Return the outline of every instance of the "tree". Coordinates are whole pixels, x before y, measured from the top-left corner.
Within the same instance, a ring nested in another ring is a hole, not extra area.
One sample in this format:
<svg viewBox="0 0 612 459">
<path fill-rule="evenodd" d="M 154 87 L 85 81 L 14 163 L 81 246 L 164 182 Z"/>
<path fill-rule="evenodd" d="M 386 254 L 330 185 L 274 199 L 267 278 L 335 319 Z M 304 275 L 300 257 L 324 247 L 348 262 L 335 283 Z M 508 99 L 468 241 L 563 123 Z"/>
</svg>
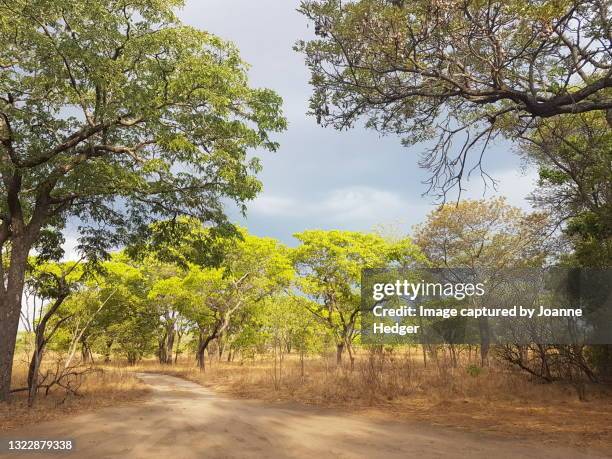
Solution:
<svg viewBox="0 0 612 459">
<path fill-rule="evenodd" d="M 58 319 L 56 315 L 72 291 L 80 281 L 83 273 L 78 268 L 78 263 L 71 262 L 64 265 L 53 263 L 36 264 L 29 270 L 26 282 L 31 294 L 30 297 L 38 297 L 41 301 L 38 311 L 33 310 L 33 317 L 25 317 L 28 329 L 32 330 L 34 337 L 34 344 L 28 370 L 27 382 L 28 396 L 28 406 L 33 407 L 38 392 L 40 367 L 48 344 L 63 323 L 71 318 L 72 314 L 64 314 Z"/>
<path fill-rule="evenodd" d="M 275 388 L 279 389 L 282 379 L 282 367 L 285 354 L 294 350 L 298 352 L 300 360 L 300 367 L 301 379 L 305 378 L 305 357 L 307 353 L 317 348 L 328 331 L 320 321 L 310 312 L 316 309 L 316 305 L 312 304 L 310 300 L 302 296 L 290 295 L 278 295 L 263 303 L 260 312 L 261 328 L 259 333 L 267 338 L 273 350 L 274 361 L 273 376 Z"/>
<path fill-rule="evenodd" d="M 147 298 L 151 300 L 159 318 L 161 333 L 158 337 L 158 356 L 160 363 L 172 364 L 173 360 L 173 353 L 177 331 L 177 326 L 180 322 L 181 318 L 181 311 L 185 309 L 189 301 L 189 294 L 185 291 L 183 283 L 184 278 L 182 277 L 175 272 L 171 277 L 162 277 L 154 281 Z M 161 270 L 160 264 L 154 268 Z"/>
<path fill-rule="evenodd" d="M 354 363 L 353 342 L 358 333 L 358 323 L 360 311 L 360 291 L 361 271 L 366 268 L 385 268 L 391 261 L 395 260 L 405 264 L 422 258 L 419 250 L 408 238 L 391 244 L 378 235 L 357 232 L 333 230 L 329 231 L 317 230 L 309 230 L 293 235 L 301 242 L 292 255 L 296 271 L 300 277 L 297 286 L 314 301 L 309 304 L 313 314 L 328 327 L 336 342 L 336 364 L 341 365 L 343 352 L 347 349 L 352 367 Z"/>
<path fill-rule="evenodd" d="M 247 307 L 260 301 L 288 287 L 293 276 L 293 272 L 286 248 L 272 238 L 261 238 L 248 234 L 242 229 L 239 239 L 231 239 L 227 241 L 221 266 L 217 268 L 203 268 L 192 265 L 184 281 L 185 288 L 192 292 L 192 300 L 184 312 L 185 316 L 196 324 L 198 331 L 198 340 L 197 357 L 201 370 L 205 365 L 205 352 L 211 342 L 219 337 L 228 329 L 235 314 Z"/>
<path fill-rule="evenodd" d="M 482 155 L 490 141 L 501 134 L 513 138 L 537 125 L 541 120 L 561 115 L 606 111 L 612 127 L 612 39 L 609 0 L 546 1 L 412 0 L 309 0 L 302 2 L 299 11 L 313 23 L 316 39 L 298 42 L 296 48 L 305 55 L 314 91 L 311 101 L 311 112 L 324 124 L 340 129 L 352 127 L 359 118 L 365 119 L 366 125 L 379 131 L 401 134 L 406 145 L 437 138 L 433 146 L 424 156 L 421 164 L 431 169 L 430 188 L 445 192 L 452 186 L 461 184 L 465 174 L 481 167 Z M 468 152 L 481 144 L 482 150 L 473 162 L 467 160 Z"/>
<path fill-rule="evenodd" d="M 125 355 L 129 363 L 133 364 L 150 350 L 154 332 L 159 324 L 159 317 L 146 300 L 152 284 L 144 268 L 133 264 L 124 253 L 114 253 L 110 260 L 102 263 L 102 271 L 89 281 L 80 296 L 74 296 L 67 301 L 74 306 L 80 316 L 88 316 L 104 302 L 104 307 L 96 314 L 90 326 L 80 340 L 83 352 L 89 354 L 85 349 L 94 349 L 104 356 L 105 361 L 110 361 L 113 348 L 118 348 L 119 352 Z"/>
<path fill-rule="evenodd" d="M 527 266 L 541 266 L 549 252 L 547 246 L 547 215 L 539 213 L 527 214 L 515 207 L 508 205 L 503 197 L 489 200 L 464 200 L 455 205 L 447 204 L 429 214 L 425 222 L 415 228 L 415 242 L 436 268 L 455 269 L 456 275 L 460 280 L 465 268 L 478 277 L 478 281 L 487 284 L 490 291 L 496 279 L 504 270 Z M 479 327 L 481 346 L 481 364 L 487 365 L 490 342 L 487 318 L 479 318 Z M 476 301 L 476 297 L 471 297 L 471 301 Z"/>
<path fill-rule="evenodd" d="M 569 253 L 564 258 L 564 264 L 589 268 L 608 268 L 612 260 L 612 134 L 603 115 L 598 112 L 580 115 L 559 117 L 542 124 L 535 133 L 524 138 L 524 147 L 530 161 L 538 167 L 540 179 L 538 187 L 530 197 L 536 205 L 550 213 L 554 224 L 562 229 Z M 612 345 L 590 346 L 590 358 L 597 368 L 603 380 L 612 377 Z"/>
<path fill-rule="evenodd" d="M 574 250 L 571 257 L 577 265 L 588 267 L 608 267 L 612 258 L 612 130 L 608 128 L 605 118 L 600 112 L 559 117 L 542 124 L 533 134 L 524 138 L 523 145 L 529 161 L 538 167 L 540 179 L 538 187 L 531 197 L 533 202 L 551 215 L 554 224 L 563 228 L 565 236 Z"/>
<path fill-rule="evenodd" d="M 32 248 L 57 250 L 60 232 L 69 217 L 80 218 L 81 250 L 96 259 L 154 220 L 189 215 L 207 223 L 225 223 L 222 201 L 227 197 L 244 210 L 244 203 L 254 197 L 260 186 L 253 174 L 260 168 L 257 160 L 246 157 L 248 148 L 277 149 L 268 133 L 284 129 L 285 122 L 280 113 L 281 98 L 269 90 L 249 88 L 245 66 L 234 46 L 210 34 L 181 24 L 173 10 L 183 3 L 179 0 L 138 0 L 131 2 L 110 2 L 99 0 L 17 0 L 0 2 L 0 179 L 0 250 L 7 263 L 0 266 L 0 400 L 8 398 L 27 256 Z"/>
</svg>

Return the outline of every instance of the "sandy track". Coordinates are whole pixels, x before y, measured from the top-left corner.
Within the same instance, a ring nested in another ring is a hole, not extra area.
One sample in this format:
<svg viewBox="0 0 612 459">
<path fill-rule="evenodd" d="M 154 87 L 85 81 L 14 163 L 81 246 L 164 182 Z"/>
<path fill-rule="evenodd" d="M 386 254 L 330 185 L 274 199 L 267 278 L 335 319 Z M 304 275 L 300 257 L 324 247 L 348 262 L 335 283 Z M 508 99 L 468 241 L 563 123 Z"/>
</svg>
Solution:
<svg viewBox="0 0 612 459">
<path fill-rule="evenodd" d="M 534 442 L 525 442 L 471 434 L 416 424 L 384 422 L 299 406 L 281 407 L 270 406 L 260 402 L 228 399 L 198 385 L 175 377 L 153 374 L 139 374 L 141 378 L 153 388 L 149 400 L 139 404 L 104 409 L 64 420 L 45 423 L 10 433 L 10 438 L 57 438 L 74 439 L 76 448 L 72 453 L 50 454 L 6 454 L 2 457 L 75 457 L 88 459 L 107 458 L 314 458 L 464 458 L 588 458 L 605 457 L 592 452 L 556 447 Z"/>
</svg>

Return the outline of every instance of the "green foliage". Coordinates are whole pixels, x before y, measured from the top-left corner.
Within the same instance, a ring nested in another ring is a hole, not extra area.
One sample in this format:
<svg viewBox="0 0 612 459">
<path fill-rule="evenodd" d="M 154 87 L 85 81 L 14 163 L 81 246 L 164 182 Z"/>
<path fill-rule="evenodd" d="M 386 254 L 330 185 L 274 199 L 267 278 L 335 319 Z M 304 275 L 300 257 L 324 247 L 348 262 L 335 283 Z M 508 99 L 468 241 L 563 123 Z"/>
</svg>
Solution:
<svg viewBox="0 0 612 459">
<path fill-rule="evenodd" d="M 524 146 L 529 160 L 539 168 L 540 178 L 538 189 L 532 194 L 532 199 L 540 207 L 549 212 L 556 223 L 564 226 L 564 234 L 574 248 L 574 253 L 565 259 L 567 263 L 590 267 L 608 267 L 612 258 L 612 132 L 603 113 L 565 116 L 539 124 L 536 133 L 525 140 Z"/>
<path fill-rule="evenodd" d="M 141 268 L 131 265 L 124 256 L 117 254 L 110 261 L 103 263 L 103 273 L 89 280 L 84 288 L 69 297 L 62 308 L 75 319 L 66 323 L 62 328 L 73 334 L 81 329 L 85 323 L 89 324 L 81 340 L 81 344 L 104 355 L 108 354 L 113 346 L 124 355 L 136 354 L 140 357 L 149 353 L 151 341 L 158 319 L 152 312 L 145 301 L 148 288 L 146 279 Z"/>
<path fill-rule="evenodd" d="M 203 267 L 191 265 L 183 281 L 183 286 L 191 296 L 184 311 L 185 315 L 196 323 L 199 328 L 212 327 L 213 333 L 229 326 L 229 317 L 241 308 L 259 301 L 289 286 L 293 273 L 286 249 L 273 239 L 253 236 L 241 230 L 241 238 L 227 240 L 224 249 L 224 259 L 219 267 Z M 228 323 L 224 325 L 226 318 Z"/>
<path fill-rule="evenodd" d="M 283 295 L 270 298 L 261 303 L 258 313 L 260 325 L 260 330 L 257 335 L 259 340 L 263 340 L 271 347 L 276 346 L 283 352 L 295 351 L 303 355 L 316 353 L 322 351 L 322 346 L 325 341 L 324 338 L 328 331 L 311 313 L 313 306 L 307 298 Z"/>
<path fill-rule="evenodd" d="M 300 285 L 306 293 L 322 298 L 326 297 L 350 300 L 355 292 L 354 288 L 360 280 L 362 269 L 369 268 L 385 267 L 389 262 L 396 261 L 422 259 L 418 248 L 408 239 L 393 243 L 388 242 L 379 235 L 356 232 L 334 230 L 330 231 L 316 230 L 309 230 L 293 235 L 302 243 L 292 254 L 296 269 L 302 276 Z"/>
<path fill-rule="evenodd" d="M 479 366 L 474 364 L 471 364 L 466 367 L 466 371 L 470 376 L 475 378 L 481 375 L 483 369 Z"/>
<path fill-rule="evenodd" d="M 138 235 L 125 250 L 126 254 L 131 258 L 140 262 L 153 259 L 163 263 L 173 264 L 185 270 L 190 263 L 202 266 L 219 266 L 223 259 L 230 238 L 241 238 L 242 234 L 234 225 L 225 224 L 204 228 L 199 220 L 192 218 L 181 217 L 176 219 L 157 221 L 146 227 L 141 229 Z"/>
<path fill-rule="evenodd" d="M 28 254 L 34 247 L 44 260 L 61 259 L 61 232 L 70 218 L 79 221 L 79 251 L 95 266 L 106 260 L 111 249 L 138 240 L 154 221 L 191 217 L 211 226 L 230 227 L 224 211 L 225 202 L 234 202 L 243 213 L 247 202 L 253 199 L 262 187 L 256 176 L 261 167 L 258 159 L 248 155 L 249 149 L 277 150 L 277 143 L 269 136 L 286 128 L 279 96 L 267 89 L 249 87 L 246 67 L 235 46 L 213 35 L 183 24 L 174 11 L 183 4 L 177 0 L 138 0 L 127 2 L 96 0 L 18 0 L 0 3 L 0 224 L 0 254 L 2 258 L 0 292 L 0 314 L 9 319 L 0 323 L 0 375 L 0 401 L 9 397 L 12 362 Z M 142 313 L 131 318 L 140 322 Z"/>
<path fill-rule="evenodd" d="M 167 346 L 179 346 L 170 338 L 189 333 L 187 340 L 200 354 L 212 340 L 244 355 L 274 349 L 281 353 L 295 351 L 302 356 L 323 351 L 331 339 L 350 347 L 358 332 L 359 286 L 362 268 L 396 264 L 403 266 L 424 262 L 423 256 L 409 239 L 388 241 L 377 235 L 342 231 L 309 231 L 296 235 L 303 243 L 292 251 L 273 239 L 254 236 L 241 229 L 235 237 L 215 239 L 215 246 L 221 256 L 218 263 L 195 264 L 190 254 L 196 251 L 207 232 L 192 221 L 180 220 L 179 224 L 187 227 L 180 244 L 171 247 L 162 235 L 155 244 L 143 244 L 136 260 L 130 259 L 126 253 L 117 253 L 66 300 L 58 317 L 69 315 L 77 319 L 63 322 L 54 345 L 58 350 L 70 345 L 69 337 L 75 335 L 86 321 L 88 327 L 81 340 L 83 348 L 95 351 L 109 358 L 112 353 L 123 355 L 132 363 Z"/>
<path fill-rule="evenodd" d="M 86 274 L 79 263 L 74 261 L 64 262 L 42 262 L 36 257 L 31 257 L 26 279 L 27 289 L 33 293 L 42 300 L 55 300 L 63 295 L 67 296 L 70 291 L 76 289 L 84 279 Z"/>
<path fill-rule="evenodd" d="M 310 230 L 293 235 L 302 243 L 292 253 L 293 262 L 298 276 L 297 286 L 313 300 L 308 306 L 311 311 L 329 330 L 334 336 L 341 355 L 344 346 L 350 351 L 353 341 L 357 337 L 360 309 L 360 286 L 362 269 L 387 267 L 390 263 L 400 263 L 403 267 L 416 262 L 423 262 L 424 258 L 418 248 L 408 239 L 392 242 L 388 242 L 379 235 L 347 231 L 337 231 Z"/>
<path fill-rule="evenodd" d="M 247 150 L 254 148 L 276 150 L 277 145 L 268 135 L 286 128 L 281 112 L 281 99 L 270 90 L 248 87 L 247 67 L 234 46 L 209 33 L 182 24 L 173 11 L 183 3 L 175 0 L 146 0 L 126 3 L 82 0 L 19 0 L 0 4 L 0 94 L 1 175 L 0 196 L 16 195 L 26 219 L 40 219 L 32 228 L 32 239 L 51 251 L 58 247 L 58 241 L 36 233 L 36 227 L 59 229 L 70 215 L 82 219 L 82 249 L 94 257 L 158 219 L 187 215 L 203 221 L 226 224 L 221 201 L 225 196 L 242 208 L 261 188 L 254 174 L 261 168 L 256 158 L 248 159 Z M 18 218 L 5 198 L 0 204 L 0 214 Z"/>
</svg>

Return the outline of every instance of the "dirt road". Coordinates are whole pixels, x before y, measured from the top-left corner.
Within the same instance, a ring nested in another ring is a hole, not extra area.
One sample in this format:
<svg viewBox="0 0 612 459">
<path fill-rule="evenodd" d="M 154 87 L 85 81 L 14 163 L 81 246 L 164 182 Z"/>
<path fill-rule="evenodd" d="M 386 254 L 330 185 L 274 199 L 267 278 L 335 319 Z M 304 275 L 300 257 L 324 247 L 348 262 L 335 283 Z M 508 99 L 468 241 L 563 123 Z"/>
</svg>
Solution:
<svg viewBox="0 0 612 459">
<path fill-rule="evenodd" d="M 312 458 L 508 458 L 585 458 L 606 457 L 585 451 L 553 447 L 541 443 L 525 442 L 471 434 L 414 424 L 385 422 L 296 406 L 290 408 L 270 406 L 260 402 L 228 399 L 196 384 L 165 375 L 141 374 L 141 378 L 153 387 L 149 400 L 139 404 L 104 409 L 60 421 L 46 423 L 10 433 L 10 438 L 74 439 L 76 448 L 71 454 L 34 454 L 30 457 L 75 457 L 88 459 L 107 458 Z M 0 453 L 2 457 L 26 458 L 25 453 Z"/>
</svg>

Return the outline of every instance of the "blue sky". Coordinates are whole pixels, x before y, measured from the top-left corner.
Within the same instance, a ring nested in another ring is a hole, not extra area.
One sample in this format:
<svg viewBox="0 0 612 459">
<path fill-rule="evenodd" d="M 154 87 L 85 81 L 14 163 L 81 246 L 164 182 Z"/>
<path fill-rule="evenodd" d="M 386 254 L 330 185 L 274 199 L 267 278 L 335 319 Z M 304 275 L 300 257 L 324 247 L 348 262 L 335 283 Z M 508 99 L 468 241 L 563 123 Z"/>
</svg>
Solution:
<svg viewBox="0 0 612 459">
<path fill-rule="evenodd" d="M 179 16 L 187 23 L 236 43 L 244 60 L 251 64 L 250 77 L 252 86 L 272 88 L 283 97 L 285 113 L 289 122 L 289 130 L 276 137 L 281 146 L 277 153 L 253 152 L 262 159 L 263 170 L 260 175 L 264 188 L 260 196 L 250 204 L 246 221 L 230 210 L 236 220 L 257 235 L 274 237 L 294 246 L 293 233 L 310 228 L 330 229 L 371 230 L 377 225 L 389 225 L 407 232 L 436 206 L 434 197 L 421 195 L 427 190 L 423 182 L 428 172 L 419 169 L 417 163 L 422 147 L 404 148 L 397 137 L 380 137 L 376 132 L 360 129 L 340 132 L 318 126 L 313 118 L 306 116 L 310 88 L 308 84 L 309 75 L 301 56 L 291 49 L 296 40 L 313 36 L 305 20 L 296 10 L 299 2 L 290 0 L 189 0 Z M 534 187 L 534 171 L 522 171 L 521 163 L 510 145 L 501 143 L 493 146 L 485 156 L 487 171 L 500 182 L 497 194 L 505 195 L 510 203 L 525 208 L 530 208 L 524 198 Z M 466 197 L 481 197 L 483 192 L 482 181 L 476 177 L 467 184 Z M 74 245 L 75 237 L 69 232 L 66 243 L 69 254 Z"/>
</svg>

